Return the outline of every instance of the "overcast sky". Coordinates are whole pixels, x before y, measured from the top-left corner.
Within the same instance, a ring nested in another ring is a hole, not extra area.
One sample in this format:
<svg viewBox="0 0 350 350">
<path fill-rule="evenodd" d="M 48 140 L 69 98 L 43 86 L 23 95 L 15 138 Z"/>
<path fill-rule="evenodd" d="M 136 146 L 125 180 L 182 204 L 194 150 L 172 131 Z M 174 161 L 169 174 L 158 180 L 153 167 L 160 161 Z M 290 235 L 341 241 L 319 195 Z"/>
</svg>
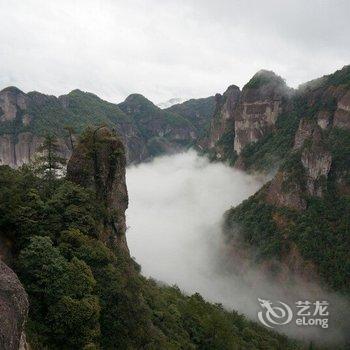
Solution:
<svg viewBox="0 0 350 350">
<path fill-rule="evenodd" d="M 224 91 L 229 84 L 243 86 L 256 71 L 263 68 L 273 70 L 286 79 L 287 83 L 292 86 L 334 71 L 350 63 L 350 0 L 344 0 L 178 0 L 59 0 L 0 0 L 1 25 L 0 36 L 0 89 L 12 84 L 26 91 L 36 90 L 55 95 L 64 94 L 76 88 L 92 92 L 112 102 L 121 102 L 129 93 L 139 92 L 157 103 L 174 97 L 186 98 L 207 96 Z"/>
</svg>

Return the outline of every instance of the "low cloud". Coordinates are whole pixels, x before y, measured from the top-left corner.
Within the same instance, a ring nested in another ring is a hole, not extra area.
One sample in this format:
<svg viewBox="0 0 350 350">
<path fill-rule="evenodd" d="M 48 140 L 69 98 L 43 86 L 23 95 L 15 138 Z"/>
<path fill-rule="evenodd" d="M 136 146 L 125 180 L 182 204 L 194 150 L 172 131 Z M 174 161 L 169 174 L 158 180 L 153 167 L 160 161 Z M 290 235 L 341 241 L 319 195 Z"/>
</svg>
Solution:
<svg viewBox="0 0 350 350">
<path fill-rule="evenodd" d="M 344 338 L 347 324 L 344 313 L 350 307 L 343 299 L 335 294 L 325 292 L 315 283 L 305 283 L 295 277 L 293 285 L 286 285 L 272 281 L 266 272 L 250 263 L 247 268 L 247 261 L 255 255 L 251 249 L 242 251 L 241 257 L 235 257 L 235 266 L 230 266 L 225 258 L 226 248 L 221 230 L 223 213 L 229 208 L 237 205 L 254 193 L 263 185 L 263 181 L 220 163 L 212 164 L 192 151 L 186 153 L 158 158 L 151 162 L 127 168 L 127 182 L 130 199 L 130 205 L 126 215 L 129 227 L 127 235 L 131 253 L 141 265 L 143 275 L 172 285 L 176 284 L 185 292 L 190 294 L 198 292 L 209 301 L 222 303 L 227 309 L 234 309 L 256 320 L 259 309 L 258 298 L 268 299 L 272 301 L 282 300 L 292 306 L 298 300 L 326 300 L 330 302 L 330 325 L 328 329 L 313 327 L 281 326 L 278 330 L 300 339 L 342 342 Z M 243 274 L 238 272 L 244 263 L 245 267 Z"/>
<path fill-rule="evenodd" d="M 350 25 L 348 18 L 350 3 L 346 0 L 316 0 L 307 2 L 302 0 L 284 0 L 282 6 L 279 0 L 250 0 L 242 1 L 222 0 L 218 3 L 207 0 L 150 0 L 146 1 L 136 0 L 73 0 L 50 1 L 44 0 L 0 0 L 1 23 L 0 40 L 1 44 L 0 57 L 0 88 L 15 85 L 27 92 L 33 90 L 56 95 L 64 94 L 75 88 L 92 92 L 112 102 L 120 102 L 131 93 L 142 93 L 156 103 L 175 97 L 188 98 L 209 96 L 224 91 L 229 84 L 243 86 L 257 70 L 264 68 L 275 71 L 286 79 L 288 84 L 292 86 L 334 71 L 349 63 L 350 51 L 349 41 Z"/>
</svg>

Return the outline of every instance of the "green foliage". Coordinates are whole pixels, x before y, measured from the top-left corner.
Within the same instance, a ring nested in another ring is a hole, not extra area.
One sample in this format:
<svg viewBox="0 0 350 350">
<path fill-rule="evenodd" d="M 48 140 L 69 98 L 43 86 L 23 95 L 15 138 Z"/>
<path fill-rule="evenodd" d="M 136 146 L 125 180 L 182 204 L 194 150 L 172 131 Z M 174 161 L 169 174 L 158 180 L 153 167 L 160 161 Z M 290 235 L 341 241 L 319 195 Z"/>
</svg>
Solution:
<svg viewBox="0 0 350 350">
<path fill-rule="evenodd" d="M 54 181 L 59 174 L 59 172 L 63 172 L 63 168 L 66 163 L 65 159 L 58 155 L 59 153 L 59 147 L 57 142 L 57 138 L 53 135 L 47 134 L 42 144 L 39 148 L 38 151 L 41 155 L 37 157 L 36 162 L 36 171 L 39 176 L 47 180 L 47 182 L 49 185 L 49 190 L 53 190 Z"/>
<path fill-rule="evenodd" d="M 121 111 L 117 105 L 108 102 L 101 99 L 97 96 L 93 94 L 83 92 L 79 90 L 74 90 L 67 95 L 61 98 L 61 101 L 55 97 L 42 95 L 36 92 L 27 94 L 34 99 L 38 94 L 42 99 L 41 103 L 32 103 L 27 111 L 29 115 L 33 116 L 33 119 L 26 131 L 31 131 L 36 134 L 43 135 L 49 133 L 53 133 L 57 136 L 67 136 L 67 126 L 79 134 L 89 125 L 96 125 L 105 124 L 110 126 L 114 126 L 118 129 L 126 124 L 132 124 L 130 118 Z M 62 99 L 66 100 L 65 105 L 62 103 Z"/>
<path fill-rule="evenodd" d="M 197 130 L 201 133 L 205 132 L 209 128 L 211 117 L 213 116 L 215 108 L 215 96 L 210 96 L 212 97 L 197 99 L 191 99 L 182 103 L 174 105 L 164 110 L 170 112 L 180 115 L 185 118 L 191 122 Z"/>
<path fill-rule="evenodd" d="M 40 334 L 38 338 L 45 339 L 45 344 L 51 348 L 64 349 L 81 348 L 95 339 L 99 334 L 99 300 L 95 297 L 90 296 L 96 283 L 89 267 L 82 261 L 75 258 L 68 262 L 60 253 L 59 249 L 53 246 L 52 241 L 47 237 L 33 236 L 28 246 L 21 251 L 17 262 L 20 276 L 30 297 L 30 314 L 31 332 Z M 40 347 L 39 343 L 33 345 Z"/>
<path fill-rule="evenodd" d="M 266 203 L 260 198 L 263 194 L 263 190 L 257 195 L 253 196 L 237 207 L 227 212 L 226 217 L 226 234 L 228 238 L 232 237 L 239 227 L 245 241 L 259 249 L 258 259 L 281 258 L 286 252 L 290 244 L 294 243 L 306 261 L 312 261 L 317 268 L 324 281 L 335 290 L 348 294 L 350 293 L 348 282 L 350 267 L 350 260 L 348 252 L 350 244 L 350 222 L 349 215 L 344 214 L 350 212 L 350 198 L 346 196 L 337 196 L 331 193 L 327 194 L 325 198 L 309 197 L 307 209 L 300 213 L 286 208 L 278 208 Z M 274 219 L 277 215 L 285 223 L 282 227 L 277 225 Z"/>
<path fill-rule="evenodd" d="M 285 81 L 279 76 L 278 76 L 271 71 L 264 71 L 264 70 L 255 74 L 250 80 L 244 87 L 244 89 L 257 89 L 264 85 L 271 83 L 285 85 Z"/>
<path fill-rule="evenodd" d="M 194 129 L 192 123 L 184 117 L 178 114 L 163 110 L 156 106 L 150 101 L 140 94 L 132 94 L 122 103 L 118 105 L 122 111 L 132 117 L 144 140 L 149 140 L 160 135 L 168 141 L 174 141 L 174 135 L 177 132 L 187 132 Z"/>
<path fill-rule="evenodd" d="M 342 68 L 344 69 L 338 70 L 334 73 L 328 76 L 327 75 L 326 84 L 328 85 L 332 85 L 336 86 L 343 85 L 348 88 L 350 87 L 350 65 L 346 66 Z"/>
<path fill-rule="evenodd" d="M 280 256 L 281 252 L 282 242 L 279 236 L 280 234 L 276 225 L 272 217 L 274 207 L 266 203 L 258 197 L 252 196 L 252 197 L 244 201 L 237 207 L 231 209 L 226 213 L 225 226 L 225 230 L 226 236 L 231 239 L 239 227 L 245 242 L 249 243 L 251 245 L 259 248 L 257 259 L 263 259 L 275 256 Z"/>
<path fill-rule="evenodd" d="M 27 336 L 33 349 L 207 349 L 267 349 L 298 349 L 302 347 L 288 340 L 283 336 L 270 332 L 234 312 L 224 311 L 222 307 L 205 302 L 199 295 L 185 296 L 175 287 L 160 286 L 140 276 L 129 256 L 115 248 L 111 249 L 98 239 L 102 229 L 103 213 L 99 214 L 95 198 L 90 192 L 63 179 L 57 180 L 57 192 L 49 194 L 44 191 L 43 180 L 35 177 L 28 168 L 13 170 L 7 167 L 0 167 L 0 231 L 18 242 L 15 257 L 16 270 L 29 296 L 30 304 L 29 320 L 27 324 Z"/>
</svg>

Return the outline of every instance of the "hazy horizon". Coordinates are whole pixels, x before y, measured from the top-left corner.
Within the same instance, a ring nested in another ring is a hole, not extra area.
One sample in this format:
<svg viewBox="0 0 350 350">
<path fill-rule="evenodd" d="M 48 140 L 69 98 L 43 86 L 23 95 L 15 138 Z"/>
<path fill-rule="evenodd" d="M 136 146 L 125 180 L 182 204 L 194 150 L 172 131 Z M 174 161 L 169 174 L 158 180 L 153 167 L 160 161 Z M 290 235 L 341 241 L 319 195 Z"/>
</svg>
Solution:
<svg viewBox="0 0 350 350">
<path fill-rule="evenodd" d="M 329 74 L 349 63 L 350 51 L 350 23 L 348 19 L 350 2 L 342 0 L 314 0 L 306 3 L 301 0 L 280 2 L 276 0 L 261 2 L 257 0 L 239 1 L 222 0 L 219 5 L 207 0 L 151 1 L 131 0 L 127 2 L 119 0 L 83 0 L 52 2 L 43 0 L 13 1 L 0 0 L 0 9 L 3 14 L 0 36 L 2 47 L 0 54 L 0 89 L 13 85 L 26 92 L 35 90 L 46 94 L 58 96 L 75 89 L 91 92 L 110 102 L 122 102 L 130 93 L 140 93 L 157 104 L 173 98 L 187 99 L 205 97 L 224 92 L 229 85 L 234 84 L 241 87 L 260 69 L 272 70 L 284 78 L 289 86 L 296 87 L 301 83 Z"/>
</svg>

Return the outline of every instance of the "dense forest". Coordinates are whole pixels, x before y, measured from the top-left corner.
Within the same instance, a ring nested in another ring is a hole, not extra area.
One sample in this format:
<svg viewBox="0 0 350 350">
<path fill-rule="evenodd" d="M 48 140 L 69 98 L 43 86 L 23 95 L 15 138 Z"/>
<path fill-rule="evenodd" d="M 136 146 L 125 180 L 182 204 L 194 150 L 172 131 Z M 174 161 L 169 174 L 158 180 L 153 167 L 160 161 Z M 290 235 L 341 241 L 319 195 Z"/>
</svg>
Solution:
<svg viewBox="0 0 350 350">
<path fill-rule="evenodd" d="M 107 243 L 101 238 L 111 214 L 104 203 L 91 188 L 85 188 L 59 175 L 63 160 L 55 154 L 55 139 L 49 136 L 43 146 L 47 152 L 35 164 L 15 170 L 5 166 L 0 167 L 0 228 L 1 236 L 12 243 L 12 264 L 29 296 L 30 308 L 26 329 L 27 339 L 33 349 L 219 349 L 302 349 L 307 348 L 279 334 L 269 331 L 234 311 L 225 311 L 222 306 L 208 303 L 199 294 L 185 295 L 176 287 L 161 285 L 140 275 L 140 267 L 130 257 L 126 250 L 117 245 Z M 110 147 L 111 136 L 98 136 L 98 145 L 90 143 L 94 133 L 90 130 L 83 135 L 82 139 L 89 157 L 97 153 L 93 147 Z M 115 154 L 117 161 L 123 164 L 123 149 L 118 149 Z"/>
</svg>

